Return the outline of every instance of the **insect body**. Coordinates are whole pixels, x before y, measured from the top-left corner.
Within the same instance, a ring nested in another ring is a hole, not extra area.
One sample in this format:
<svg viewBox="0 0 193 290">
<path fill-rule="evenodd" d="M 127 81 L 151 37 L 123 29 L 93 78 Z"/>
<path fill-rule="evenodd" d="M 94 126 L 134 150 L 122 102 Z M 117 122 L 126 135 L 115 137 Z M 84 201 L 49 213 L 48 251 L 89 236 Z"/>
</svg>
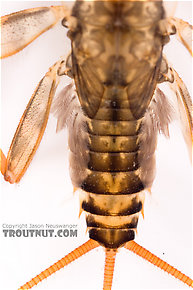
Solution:
<svg viewBox="0 0 193 290">
<path fill-rule="evenodd" d="M 153 134 L 148 135 L 146 119 L 153 117 L 149 115 L 144 117 L 145 112 L 149 104 L 156 86 L 161 64 L 161 58 L 163 42 L 163 36 L 156 32 L 158 29 L 157 24 L 163 17 L 162 3 L 158 2 L 140 4 L 127 2 L 93 3 L 93 5 L 85 3 L 77 4 L 72 13 L 78 20 L 77 27 L 72 33 L 72 70 L 74 74 L 77 91 L 83 111 L 89 119 L 85 121 L 89 144 L 82 148 L 82 152 L 79 154 L 82 141 L 80 137 L 80 145 L 74 148 L 70 137 L 70 144 L 72 163 L 72 177 L 76 187 L 80 187 L 84 190 L 82 201 L 82 207 L 87 213 L 87 223 L 91 238 L 98 241 L 107 248 L 118 248 L 128 241 L 134 239 L 139 214 L 143 206 L 144 194 L 143 190 L 151 186 L 154 175 L 154 154 L 156 143 Z M 151 11 L 155 18 L 147 18 L 147 14 Z M 77 180 L 77 171 L 81 173 Z M 131 9 L 134 16 L 130 18 Z M 110 44 L 111 50 L 107 51 Z M 106 35 L 105 40 L 101 38 Z M 147 31 L 143 28 L 147 26 Z M 81 167 L 77 169 L 77 164 Z"/>
<path fill-rule="evenodd" d="M 138 213 L 142 210 L 144 195 L 143 190 L 151 186 L 154 176 L 154 155 L 157 130 L 161 130 L 167 135 L 167 127 L 170 116 L 170 107 L 161 91 L 157 90 L 157 96 L 152 100 L 157 83 L 168 80 L 172 83 L 175 73 L 172 69 L 168 69 L 167 64 L 162 55 L 162 48 L 166 41 L 168 36 L 160 23 L 164 18 L 164 11 L 161 2 L 140 3 L 116 1 L 112 2 L 77 2 L 71 13 L 72 20 L 69 35 L 72 41 L 71 66 L 67 63 L 67 74 L 74 77 L 78 98 L 67 98 L 67 93 L 71 92 L 72 86 L 68 87 L 65 92 L 65 105 L 69 104 L 68 109 L 70 113 L 69 117 L 61 116 L 60 109 L 60 98 L 55 104 L 55 110 L 58 115 L 60 125 L 65 121 L 70 128 L 69 143 L 71 154 L 71 175 L 74 186 L 79 187 L 84 190 L 81 194 L 81 206 L 87 213 L 87 222 L 90 233 L 90 237 L 109 249 L 115 249 L 133 239 L 138 219 Z M 50 71 L 39 85 L 33 99 L 35 105 L 39 90 L 44 82 L 48 83 L 50 92 L 54 91 L 55 74 L 60 75 L 62 62 L 58 62 Z M 16 157 L 21 148 L 16 145 L 9 155 L 13 161 L 5 175 L 8 180 L 13 181 L 11 166 L 15 163 L 15 158 L 27 167 L 29 161 Z M 23 173 L 16 168 L 16 182 L 20 179 Z M 163 103 L 167 120 L 162 121 Z M 35 147 L 41 137 L 36 137 Z M 146 18 L 150 13 L 154 17 Z M 189 117 L 189 103 L 188 105 L 188 121 Z M 102 35 L 106 35 L 104 41 Z M 156 111 L 157 117 L 153 117 Z M 149 128 L 153 131 L 149 134 Z M 111 50 L 106 49 L 110 46 Z"/>
</svg>

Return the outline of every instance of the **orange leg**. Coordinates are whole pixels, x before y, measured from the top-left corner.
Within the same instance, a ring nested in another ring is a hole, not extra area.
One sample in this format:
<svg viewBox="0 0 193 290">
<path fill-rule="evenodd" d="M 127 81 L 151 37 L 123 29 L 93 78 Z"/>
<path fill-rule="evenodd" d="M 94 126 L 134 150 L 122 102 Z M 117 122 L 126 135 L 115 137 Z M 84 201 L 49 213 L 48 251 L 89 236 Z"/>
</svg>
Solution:
<svg viewBox="0 0 193 290">
<path fill-rule="evenodd" d="M 2 150 L 0 148 L 0 166 L 1 172 L 4 177 L 5 181 L 7 181 L 11 184 L 15 183 L 14 175 L 13 175 L 11 171 L 7 170 L 9 161 L 5 156 Z"/>
<path fill-rule="evenodd" d="M 4 175 L 6 171 L 6 168 L 7 160 L 2 150 L 0 148 L 0 167 L 2 175 Z"/>
<path fill-rule="evenodd" d="M 1 150 L 1 171 L 4 176 L 5 180 L 11 183 L 18 183 L 24 174 L 32 160 L 40 143 L 44 133 L 47 123 L 53 98 L 60 79 L 58 72 L 61 68 L 65 67 L 65 61 L 60 60 L 52 66 L 39 83 L 26 108 L 21 119 L 17 128 L 14 136 L 7 156 L 7 161 L 4 155 Z"/>
<path fill-rule="evenodd" d="M 23 49 L 43 33 L 50 29 L 54 26 L 61 20 L 65 17 L 69 17 L 70 13 L 69 9 L 63 5 L 62 6 L 40 7 L 24 10 L 7 15 L 1 17 L 1 58 L 9 57 L 9 56 L 13 55 Z M 17 33 L 13 33 L 14 30 Z M 33 29 L 30 28 L 33 27 Z"/>
</svg>

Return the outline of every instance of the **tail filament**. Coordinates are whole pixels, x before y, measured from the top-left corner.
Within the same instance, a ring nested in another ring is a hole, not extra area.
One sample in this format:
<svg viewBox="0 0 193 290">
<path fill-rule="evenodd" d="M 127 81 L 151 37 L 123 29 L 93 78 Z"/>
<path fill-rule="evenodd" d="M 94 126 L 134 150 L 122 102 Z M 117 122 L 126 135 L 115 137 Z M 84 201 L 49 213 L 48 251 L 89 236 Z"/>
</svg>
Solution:
<svg viewBox="0 0 193 290">
<path fill-rule="evenodd" d="M 93 249 L 99 246 L 99 245 L 96 241 L 89 239 L 88 241 L 80 246 L 70 253 L 68 254 L 64 257 L 39 274 L 24 285 L 19 288 L 19 290 L 24 289 L 30 289 L 34 286 L 54 273 L 62 268 L 80 257 Z"/>
<path fill-rule="evenodd" d="M 173 276 L 177 279 L 181 281 L 189 286 L 193 288 L 193 280 L 175 268 L 153 254 L 144 248 L 133 241 L 129 241 L 129 242 L 125 244 L 125 248 L 133 252 L 149 262 L 163 270 L 169 274 Z"/>
<path fill-rule="evenodd" d="M 104 275 L 103 290 L 110 290 L 112 286 L 113 277 L 114 271 L 115 259 L 117 251 L 116 249 L 106 249 L 105 256 L 105 264 Z"/>
</svg>

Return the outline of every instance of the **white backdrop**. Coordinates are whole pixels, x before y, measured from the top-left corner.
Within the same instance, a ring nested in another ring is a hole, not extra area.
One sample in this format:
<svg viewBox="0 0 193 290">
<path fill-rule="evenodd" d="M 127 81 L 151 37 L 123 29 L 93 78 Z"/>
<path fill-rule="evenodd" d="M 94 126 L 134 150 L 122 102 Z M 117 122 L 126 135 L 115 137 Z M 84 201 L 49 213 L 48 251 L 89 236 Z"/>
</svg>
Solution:
<svg viewBox="0 0 193 290">
<path fill-rule="evenodd" d="M 0 283 L 2 289 L 16 289 L 37 274 L 88 239 L 83 215 L 78 219 L 79 204 L 77 196 L 73 198 L 72 189 L 68 171 L 67 146 L 67 136 L 65 131 L 55 134 L 56 119 L 51 115 L 41 144 L 30 166 L 21 182 L 16 185 L 10 185 L 1 178 L 1 216 L 2 224 L 24 224 L 28 223 L 74 224 L 78 224 L 78 238 L 5 238 L 1 232 L 1 265 L 3 273 Z M 171 138 L 167 141 L 162 135 L 159 139 L 157 153 L 157 175 L 152 190 L 152 195 L 146 197 L 145 210 L 145 219 L 140 218 L 136 241 L 187 274 L 191 276 L 192 240 L 192 199 L 191 168 L 186 147 L 183 140 L 181 133 L 175 123 L 171 127 Z M 44 76 L 50 66 L 70 50 L 70 41 L 66 37 L 66 30 L 60 25 L 45 33 L 21 52 L 9 58 L 2 60 L 1 97 L 1 146 L 6 154 L 18 123 L 27 103 L 40 79 Z M 113 289 L 182 289 L 186 286 L 126 250 L 121 249 L 117 256 L 114 278 Z M 102 289 L 104 258 L 103 248 L 99 248 L 86 255 L 37 286 L 37 289 Z M 167 47 L 168 58 L 185 82 L 191 92 L 191 58 L 183 46 L 176 41 L 174 36 L 171 42 Z M 33 1 L 17 2 L 7 2 L 2 2 L 2 15 L 20 10 L 40 6 L 59 5 L 61 2 L 37 2 Z M 177 16 L 191 22 L 192 1 L 180 1 L 176 12 Z M 60 89 L 68 80 L 64 78 Z"/>
</svg>

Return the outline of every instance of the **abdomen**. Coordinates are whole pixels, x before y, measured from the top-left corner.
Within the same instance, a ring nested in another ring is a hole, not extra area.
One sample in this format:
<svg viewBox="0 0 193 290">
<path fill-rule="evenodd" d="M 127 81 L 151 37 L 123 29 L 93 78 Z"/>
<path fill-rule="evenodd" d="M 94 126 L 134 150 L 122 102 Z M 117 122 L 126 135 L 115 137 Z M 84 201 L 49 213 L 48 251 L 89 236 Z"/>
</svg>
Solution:
<svg viewBox="0 0 193 290">
<path fill-rule="evenodd" d="M 144 142 L 143 125 L 146 111 L 152 98 L 157 82 L 162 53 L 162 46 L 161 37 L 156 34 L 156 26 L 163 15 L 162 2 L 122 2 L 118 1 L 108 2 L 79 2 L 75 7 L 72 14 L 78 21 L 77 28 L 71 33 L 72 45 L 72 66 L 77 92 L 82 109 L 82 115 L 77 123 L 80 129 L 77 143 L 73 140 L 73 135 L 69 135 L 69 145 L 71 152 L 71 175 L 74 186 L 81 188 L 81 206 L 86 213 L 86 217 L 90 238 L 96 240 L 107 248 L 117 248 L 130 240 L 134 239 L 140 211 L 142 210 L 144 199 L 144 190 L 152 184 L 154 176 L 154 156 L 155 146 L 151 146 L 150 152 L 145 156 L 142 146 Z"/>
</svg>

